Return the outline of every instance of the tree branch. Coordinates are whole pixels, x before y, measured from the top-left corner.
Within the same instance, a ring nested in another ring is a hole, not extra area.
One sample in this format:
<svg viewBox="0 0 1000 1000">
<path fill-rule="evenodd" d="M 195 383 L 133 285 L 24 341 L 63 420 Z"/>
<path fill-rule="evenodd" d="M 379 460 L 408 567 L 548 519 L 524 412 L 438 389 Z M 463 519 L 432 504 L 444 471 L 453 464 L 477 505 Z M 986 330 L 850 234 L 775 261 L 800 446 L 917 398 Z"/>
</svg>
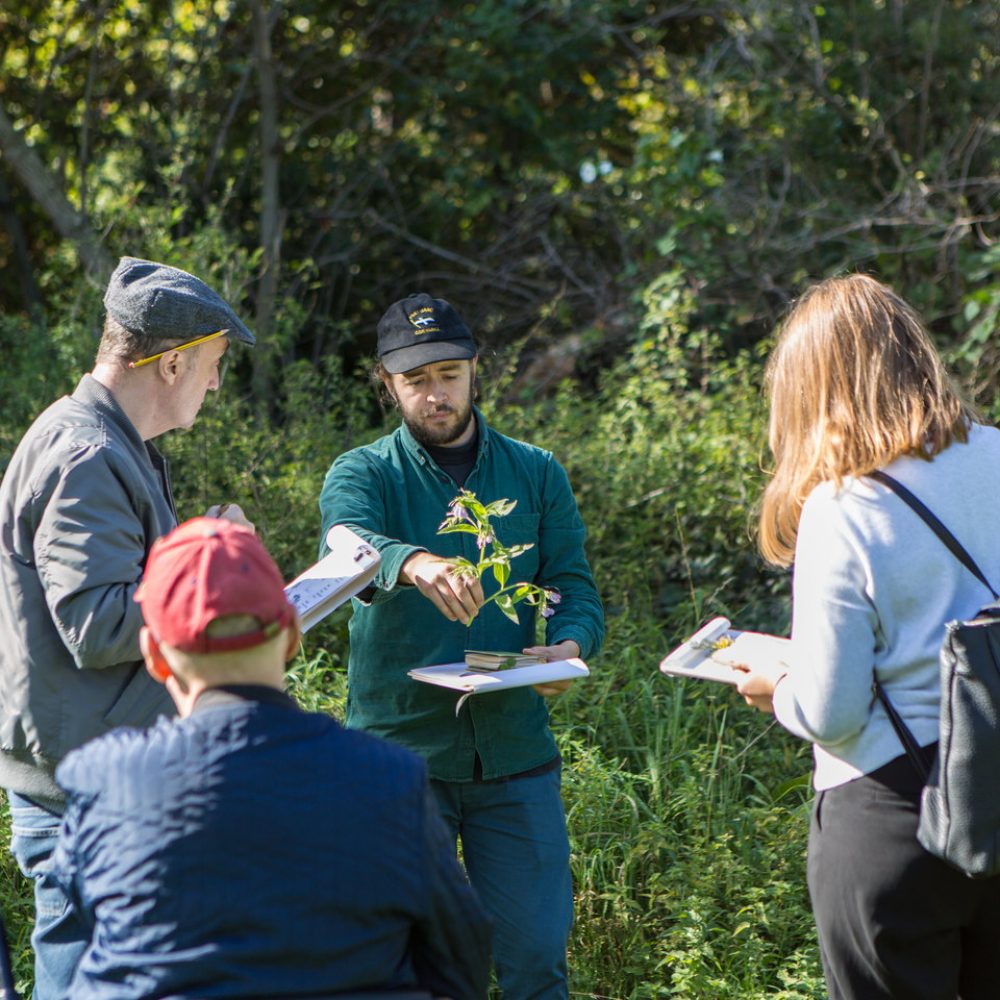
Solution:
<svg viewBox="0 0 1000 1000">
<path fill-rule="evenodd" d="M 104 248 L 85 215 L 74 208 L 42 159 L 15 128 L 4 108 L 0 103 L 0 150 L 10 169 L 48 217 L 61 236 L 72 243 L 89 277 L 100 283 L 107 280 L 113 267 L 113 260 Z"/>
</svg>

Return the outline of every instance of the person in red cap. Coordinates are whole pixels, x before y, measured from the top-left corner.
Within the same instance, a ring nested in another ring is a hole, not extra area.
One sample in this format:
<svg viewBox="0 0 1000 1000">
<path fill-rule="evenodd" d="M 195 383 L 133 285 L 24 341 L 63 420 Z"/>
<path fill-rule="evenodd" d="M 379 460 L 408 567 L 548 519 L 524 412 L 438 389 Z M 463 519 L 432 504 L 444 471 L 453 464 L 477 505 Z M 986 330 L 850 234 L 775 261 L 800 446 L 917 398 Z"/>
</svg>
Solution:
<svg viewBox="0 0 1000 1000">
<path fill-rule="evenodd" d="M 218 519 L 195 517 L 154 544 L 138 593 L 145 622 L 139 637 L 147 671 L 168 690 L 181 717 L 145 730 L 119 729 L 69 754 L 56 771 L 68 801 L 52 871 L 92 933 L 69 988 L 72 998 L 302 997 L 363 989 L 414 990 L 461 1000 L 485 997 L 488 986 L 490 923 L 457 863 L 428 786 L 425 765 L 416 755 L 377 738 L 345 730 L 325 714 L 302 712 L 283 690 L 284 665 L 296 652 L 300 629 L 276 565 L 251 529 Z"/>
</svg>

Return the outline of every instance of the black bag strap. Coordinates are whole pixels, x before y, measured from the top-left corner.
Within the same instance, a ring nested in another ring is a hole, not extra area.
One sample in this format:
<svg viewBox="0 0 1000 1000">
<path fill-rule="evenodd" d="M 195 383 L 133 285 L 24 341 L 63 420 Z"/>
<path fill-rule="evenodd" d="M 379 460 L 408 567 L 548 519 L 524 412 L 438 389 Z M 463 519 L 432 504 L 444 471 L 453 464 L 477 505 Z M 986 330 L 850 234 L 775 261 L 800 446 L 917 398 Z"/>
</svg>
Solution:
<svg viewBox="0 0 1000 1000">
<path fill-rule="evenodd" d="M 917 742 L 911 731 L 897 711 L 873 671 L 872 690 L 883 706 L 891 724 L 908 756 L 922 781 L 926 784 L 930 771 L 930 766 L 925 755 L 924 750 Z"/>
<path fill-rule="evenodd" d="M 971 556 L 955 537 L 926 505 L 921 501 L 905 486 L 881 470 L 876 470 L 868 475 L 894 492 L 929 526 L 952 553 L 990 592 L 994 600 L 999 600 L 1000 596 L 992 586 Z"/>
</svg>

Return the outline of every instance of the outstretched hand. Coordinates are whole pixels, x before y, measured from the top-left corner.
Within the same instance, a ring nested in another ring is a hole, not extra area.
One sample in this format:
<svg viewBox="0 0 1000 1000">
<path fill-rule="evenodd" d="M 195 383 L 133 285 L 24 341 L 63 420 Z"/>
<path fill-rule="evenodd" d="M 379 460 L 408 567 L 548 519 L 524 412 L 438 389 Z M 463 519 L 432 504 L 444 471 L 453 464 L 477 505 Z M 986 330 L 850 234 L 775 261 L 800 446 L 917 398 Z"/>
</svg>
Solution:
<svg viewBox="0 0 1000 1000">
<path fill-rule="evenodd" d="M 413 554 L 404 561 L 399 573 L 400 581 L 417 587 L 448 620 L 461 622 L 467 626 L 477 614 L 485 599 L 481 584 L 478 579 L 459 572 L 453 561 L 424 551 Z"/>
</svg>

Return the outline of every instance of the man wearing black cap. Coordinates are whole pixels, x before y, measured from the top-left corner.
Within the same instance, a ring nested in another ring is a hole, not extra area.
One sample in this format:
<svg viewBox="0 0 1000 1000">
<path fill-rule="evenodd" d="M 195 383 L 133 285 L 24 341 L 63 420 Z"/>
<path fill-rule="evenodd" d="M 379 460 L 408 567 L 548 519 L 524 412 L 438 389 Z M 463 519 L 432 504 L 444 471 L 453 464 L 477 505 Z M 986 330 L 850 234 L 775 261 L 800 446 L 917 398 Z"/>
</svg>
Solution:
<svg viewBox="0 0 1000 1000">
<path fill-rule="evenodd" d="M 347 723 L 407 745 L 427 759 L 433 789 L 453 836 L 460 839 L 469 876 L 494 920 L 494 963 L 505 1000 L 567 997 L 566 946 L 573 917 L 567 833 L 560 795 L 560 759 L 549 726 L 544 698 L 568 684 L 509 690 L 470 699 L 456 716 L 454 692 L 413 681 L 406 672 L 414 667 L 462 661 L 466 649 L 522 651 L 550 659 L 593 655 L 600 647 L 604 630 L 602 609 L 584 553 L 584 530 L 565 472 L 549 452 L 498 434 L 473 404 L 477 359 L 476 343 L 458 313 L 446 301 L 418 293 L 391 306 L 378 325 L 379 379 L 402 414 L 402 427 L 378 441 L 340 456 L 329 471 L 320 498 L 323 536 L 332 524 L 348 525 L 381 552 L 381 562 L 370 604 L 355 599 L 351 628 Z M 544 645 L 535 644 L 535 608 L 518 605 L 519 622 L 511 622 L 488 598 L 497 586 L 461 575 L 454 558 L 478 559 L 473 534 L 436 534 L 453 498 L 462 486 L 487 504 L 502 499 L 517 501 L 513 512 L 492 522 L 503 546 L 528 546 L 512 565 L 513 578 L 557 590 L 561 597 L 546 625 Z"/>
<path fill-rule="evenodd" d="M 36 915 L 34 934 L 36 999 L 63 998 L 89 932 L 75 921 L 48 869 L 65 799 L 54 778 L 55 767 L 70 749 L 120 724 L 144 725 L 173 710 L 169 700 L 142 668 L 138 637 L 143 619 L 132 599 L 153 542 L 177 524 L 167 464 L 150 439 L 172 429 L 192 426 L 207 393 L 219 387 L 221 359 L 232 340 L 252 345 L 255 338 L 227 303 L 198 278 L 165 264 L 125 257 L 114 271 L 105 294 L 106 320 L 94 370 L 82 378 L 73 394 L 50 405 L 27 431 L 10 460 L 0 490 L 0 785 L 8 790 L 12 821 L 12 850 L 24 874 L 34 880 Z M 243 513 L 234 504 L 221 516 L 241 522 Z"/>
</svg>

